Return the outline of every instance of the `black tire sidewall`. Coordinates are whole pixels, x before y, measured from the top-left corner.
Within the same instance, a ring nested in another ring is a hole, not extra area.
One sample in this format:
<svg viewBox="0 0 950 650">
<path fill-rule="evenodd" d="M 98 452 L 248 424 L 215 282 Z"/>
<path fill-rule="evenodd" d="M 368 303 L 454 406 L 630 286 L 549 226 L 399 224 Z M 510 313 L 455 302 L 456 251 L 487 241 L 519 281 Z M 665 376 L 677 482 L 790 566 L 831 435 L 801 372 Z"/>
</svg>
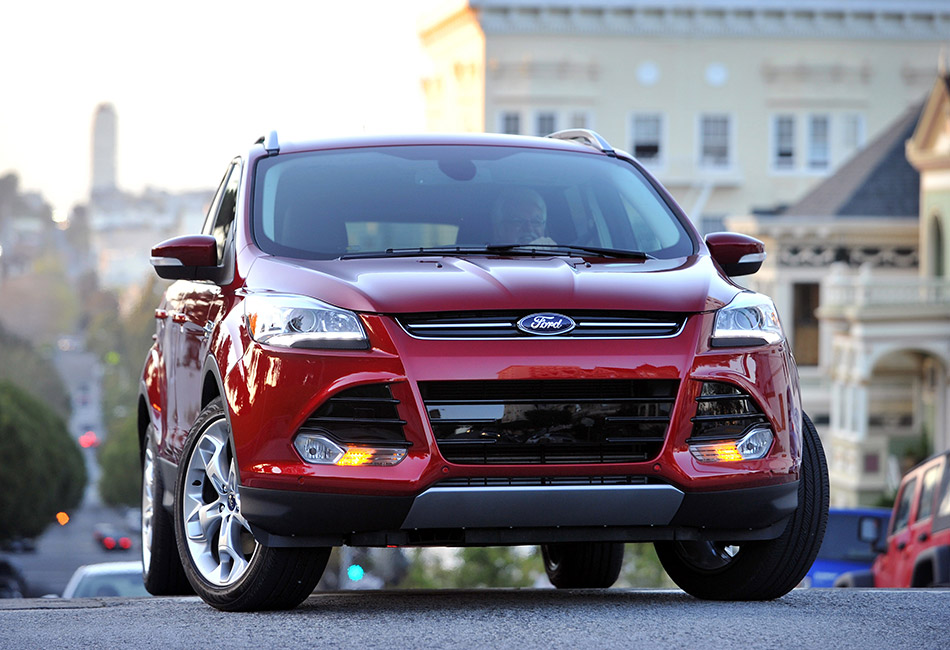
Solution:
<svg viewBox="0 0 950 650">
<path fill-rule="evenodd" d="M 152 530 L 150 554 L 150 560 L 147 567 L 143 558 L 143 582 L 148 592 L 154 595 L 186 595 L 194 593 L 183 570 L 176 539 L 174 523 L 170 514 L 163 505 L 164 484 L 151 424 L 146 439 L 147 450 L 152 452 Z M 143 457 L 142 490 L 144 495 L 146 477 Z M 144 535 L 141 542 L 145 546 Z"/>
</svg>

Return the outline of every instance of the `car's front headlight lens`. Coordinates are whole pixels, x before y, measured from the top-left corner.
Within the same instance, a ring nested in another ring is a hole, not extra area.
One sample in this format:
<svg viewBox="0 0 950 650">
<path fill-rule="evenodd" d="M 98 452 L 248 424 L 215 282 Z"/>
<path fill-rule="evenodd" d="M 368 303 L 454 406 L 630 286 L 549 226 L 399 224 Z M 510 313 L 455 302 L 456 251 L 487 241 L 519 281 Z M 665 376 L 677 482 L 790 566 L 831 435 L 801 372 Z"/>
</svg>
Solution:
<svg viewBox="0 0 950 650">
<path fill-rule="evenodd" d="M 284 294 L 248 295 L 244 301 L 245 317 L 249 333 L 255 341 L 278 347 L 322 349 L 367 349 L 370 345 L 359 318 L 355 313 L 335 307 L 309 297 Z"/>
<path fill-rule="evenodd" d="M 778 343 L 784 340 L 785 336 L 775 307 L 771 299 L 764 295 L 752 292 L 741 292 L 727 305 L 717 312 L 712 339 L 712 347 L 728 347 L 762 345 Z"/>
</svg>

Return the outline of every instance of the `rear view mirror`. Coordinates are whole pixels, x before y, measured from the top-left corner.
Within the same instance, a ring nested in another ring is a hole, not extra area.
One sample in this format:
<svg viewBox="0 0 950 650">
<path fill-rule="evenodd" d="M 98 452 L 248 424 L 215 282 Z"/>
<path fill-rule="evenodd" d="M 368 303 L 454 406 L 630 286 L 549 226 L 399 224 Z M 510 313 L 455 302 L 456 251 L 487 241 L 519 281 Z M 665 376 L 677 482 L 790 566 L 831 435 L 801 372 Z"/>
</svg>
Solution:
<svg viewBox="0 0 950 650">
<path fill-rule="evenodd" d="M 159 276 L 166 279 L 186 279 L 190 280 L 213 279 L 217 274 L 217 243 L 214 237 L 209 235 L 186 235 L 164 241 L 152 248 L 150 262 Z"/>
<path fill-rule="evenodd" d="M 713 258 L 719 265 L 727 276 L 732 277 L 752 274 L 758 271 L 765 259 L 766 255 L 763 242 L 749 236 L 737 233 L 720 232 L 708 234 L 705 241 Z"/>
</svg>

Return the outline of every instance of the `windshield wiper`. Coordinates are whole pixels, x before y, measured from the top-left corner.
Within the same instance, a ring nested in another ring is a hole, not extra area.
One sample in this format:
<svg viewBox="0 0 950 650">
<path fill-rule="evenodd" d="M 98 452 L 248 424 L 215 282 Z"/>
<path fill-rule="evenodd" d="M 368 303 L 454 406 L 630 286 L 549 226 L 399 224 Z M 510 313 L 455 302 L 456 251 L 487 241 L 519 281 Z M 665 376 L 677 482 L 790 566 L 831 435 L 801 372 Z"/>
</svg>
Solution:
<svg viewBox="0 0 950 650">
<path fill-rule="evenodd" d="M 344 254 L 338 259 L 359 259 L 383 257 L 450 256 L 473 254 L 511 254 L 533 256 L 542 256 L 587 253 L 605 257 L 646 260 L 654 257 L 642 252 L 586 246 L 550 244 L 514 244 L 496 245 L 492 244 L 483 246 L 447 246 L 404 248 L 391 248 L 380 251 L 370 251 Z"/>
<path fill-rule="evenodd" d="M 356 259 L 382 257 L 396 257 L 435 256 L 447 256 L 465 254 L 482 254 L 494 252 L 489 246 L 438 246 L 436 247 L 391 248 L 380 251 L 373 251 L 349 253 L 343 255 L 338 259 Z"/>
<path fill-rule="evenodd" d="M 644 252 L 580 245 L 544 244 L 514 244 L 510 245 L 492 245 L 485 247 L 493 252 L 529 252 L 539 254 L 565 254 L 588 253 L 604 257 L 645 260 L 656 258 Z"/>
</svg>

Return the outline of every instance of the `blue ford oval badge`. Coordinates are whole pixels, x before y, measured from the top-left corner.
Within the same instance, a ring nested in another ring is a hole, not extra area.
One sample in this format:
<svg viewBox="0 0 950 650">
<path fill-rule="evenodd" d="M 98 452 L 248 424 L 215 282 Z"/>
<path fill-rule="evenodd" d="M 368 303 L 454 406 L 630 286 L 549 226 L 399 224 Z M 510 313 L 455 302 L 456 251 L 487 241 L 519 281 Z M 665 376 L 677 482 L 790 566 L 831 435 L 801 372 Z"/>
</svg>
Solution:
<svg viewBox="0 0 950 650">
<path fill-rule="evenodd" d="M 536 313 L 521 318 L 517 323 L 518 329 L 529 334 L 546 336 L 559 335 L 569 332 L 575 328 L 576 324 L 572 319 L 561 314 L 553 313 Z"/>
</svg>

